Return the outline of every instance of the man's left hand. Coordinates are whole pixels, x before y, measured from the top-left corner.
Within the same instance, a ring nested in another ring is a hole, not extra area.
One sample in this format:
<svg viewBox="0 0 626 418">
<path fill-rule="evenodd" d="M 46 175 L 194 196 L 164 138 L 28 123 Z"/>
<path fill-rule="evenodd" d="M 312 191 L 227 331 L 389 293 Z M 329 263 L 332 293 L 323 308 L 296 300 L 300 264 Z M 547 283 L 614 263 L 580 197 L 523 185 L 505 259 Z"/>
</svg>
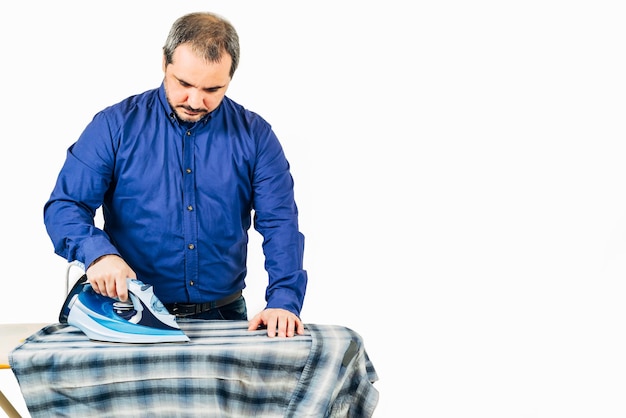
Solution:
<svg viewBox="0 0 626 418">
<path fill-rule="evenodd" d="M 268 308 L 255 315 L 249 322 L 249 331 L 257 330 L 261 326 L 265 326 L 267 329 L 267 335 L 270 337 L 292 337 L 296 334 L 300 335 L 304 334 L 304 325 L 298 316 L 291 312 L 283 309 L 272 308 Z"/>
</svg>

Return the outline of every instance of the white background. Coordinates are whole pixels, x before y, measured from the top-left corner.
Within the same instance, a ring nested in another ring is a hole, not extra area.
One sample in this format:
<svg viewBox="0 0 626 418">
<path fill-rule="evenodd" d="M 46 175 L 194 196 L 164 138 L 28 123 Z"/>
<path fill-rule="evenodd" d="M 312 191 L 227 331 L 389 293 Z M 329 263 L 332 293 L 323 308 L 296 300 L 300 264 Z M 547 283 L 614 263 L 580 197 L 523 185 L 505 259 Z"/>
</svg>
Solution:
<svg viewBox="0 0 626 418">
<path fill-rule="evenodd" d="M 375 417 L 623 417 L 626 413 L 626 351 L 623 320 L 626 267 L 626 151 L 624 119 L 626 107 L 626 14 L 621 1 L 445 1 L 429 2 L 377 1 L 117 1 L 41 1 L 3 3 L 0 7 L 2 126 L 0 231 L 3 235 L 0 322 L 54 322 L 64 298 L 64 260 L 55 255 L 42 221 L 42 210 L 70 145 L 97 111 L 128 96 L 158 86 L 161 81 L 161 46 L 174 19 L 189 11 L 211 10 L 226 16 L 239 31 L 243 57 L 227 95 L 271 121 L 292 164 L 310 281 L 302 317 L 305 322 L 345 325 L 360 333 L 379 376 L 380 401 Z M 252 230 L 248 300 L 251 313 L 262 308 L 265 279 L 258 235 Z"/>
</svg>

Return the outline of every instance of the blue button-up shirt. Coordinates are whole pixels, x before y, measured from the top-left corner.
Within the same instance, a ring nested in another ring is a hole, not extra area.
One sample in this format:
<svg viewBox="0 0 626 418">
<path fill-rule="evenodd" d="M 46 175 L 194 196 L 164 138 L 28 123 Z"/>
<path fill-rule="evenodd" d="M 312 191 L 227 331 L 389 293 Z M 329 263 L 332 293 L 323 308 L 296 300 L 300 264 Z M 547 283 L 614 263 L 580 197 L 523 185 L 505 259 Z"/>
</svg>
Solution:
<svg viewBox="0 0 626 418">
<path fill-rule="evenodd" d="M 271 127 L 264 119 L 226 97 L 217 109 L 195 124 L 181 124 L 167 102 L 163 85 L 156 89 L 131 97 L 96 114 L 77 141 L 68 149 L 67 157 L 50 198 L 44 208 L 44 221 L 56 253 L 70 261 L 78 260 L 87 266 L 104 254 L 119 254 L 143 282 L 152 284 L 156 295 L 163 302 L 206 302 L 220 299 L 245 287 L 248 232 L 254 218 L 254 227 L 263 237 L 263 248 L 269 280 L 266 294 L 267 308 L 285 308 L 299 315 L 306 290 L 307 274 L 303 267 L 304 237 L 299 231 L 292 176 L 281 146 Z M 100 206 L 104 219 L 103 231 L 94 225 L 94 216 Z"/>
</svg>

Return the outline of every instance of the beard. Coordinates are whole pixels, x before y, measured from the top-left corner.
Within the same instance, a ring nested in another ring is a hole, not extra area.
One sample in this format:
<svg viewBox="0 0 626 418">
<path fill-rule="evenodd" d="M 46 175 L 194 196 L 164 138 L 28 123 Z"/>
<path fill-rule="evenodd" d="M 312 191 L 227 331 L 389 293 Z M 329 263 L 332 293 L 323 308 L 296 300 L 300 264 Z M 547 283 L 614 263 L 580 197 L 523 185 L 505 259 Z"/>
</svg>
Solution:
<svg viewBox="0 0 626 418">
<path fill-rule="evenodd" d="M 178 119 L 184 122 L 196 122 L 203 118 L 209 112 L 205 109 L 194 109 L 188 106 L 180 105 L 173 108 Z"/>
<path fill-rule="evenodd" d="M 165 88 L 166 96 L 167 101 L 170 107 L 174 112 L 179 121 L 190 123 L 196 122 L 203 118 L 203 117 L 210 112 L 206 109 L 195 109 L 189 106 L 185 105 L 173 105 L 168 96 L 167 88 Z"/>
</svg>

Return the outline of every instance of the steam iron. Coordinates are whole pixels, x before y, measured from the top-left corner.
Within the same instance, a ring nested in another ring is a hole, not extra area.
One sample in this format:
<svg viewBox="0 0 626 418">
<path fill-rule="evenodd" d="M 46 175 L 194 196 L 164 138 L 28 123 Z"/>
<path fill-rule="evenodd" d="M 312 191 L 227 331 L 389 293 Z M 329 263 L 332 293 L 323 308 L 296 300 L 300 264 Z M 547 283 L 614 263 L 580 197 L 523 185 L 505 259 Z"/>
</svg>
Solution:
<svg viewBox="0 0 626 418">
<path fill-rule="evenodd" d="M 151 285 L 147 285 L 136 279 L 127 279 L 129 302 L 124 302 L 97 294 L 87 280 L 84 274 L 76 283 L 68 294 L 59 316 L 59 322 L 68 324 L 77 327 L 92 340 L 109 342 L 132 343 L 190 342 L 190 340 L 178 326 L 175 316 L 169 313 L 160 300 L 155 296 Z"/>
</svg>

